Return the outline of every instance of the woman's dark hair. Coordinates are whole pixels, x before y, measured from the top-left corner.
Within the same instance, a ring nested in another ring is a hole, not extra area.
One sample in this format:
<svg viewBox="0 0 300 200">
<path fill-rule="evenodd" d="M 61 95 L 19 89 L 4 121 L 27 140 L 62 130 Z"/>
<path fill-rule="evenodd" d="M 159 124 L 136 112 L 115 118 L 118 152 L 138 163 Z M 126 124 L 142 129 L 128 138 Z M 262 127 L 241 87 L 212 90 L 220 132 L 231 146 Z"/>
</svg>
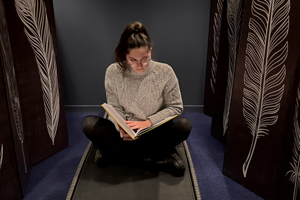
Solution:
<svg viewBox="0 0 300 200">
<path fill-rule="evenodd" d="M 125 72 L 127 68 L 126 59 L 126 54 L 128 54 L 131 49 L 143 47 L 148 47 L 149 51 L 152 48 L 151 41 L 150 37 L 145 27 L 140 22 L 137 22 L 127 25 L 123 32 L 119 41 L 118 45 L 115 50 L 115 60 L 121 67 L 123 71 L 124 72 Z"/>
</svg>

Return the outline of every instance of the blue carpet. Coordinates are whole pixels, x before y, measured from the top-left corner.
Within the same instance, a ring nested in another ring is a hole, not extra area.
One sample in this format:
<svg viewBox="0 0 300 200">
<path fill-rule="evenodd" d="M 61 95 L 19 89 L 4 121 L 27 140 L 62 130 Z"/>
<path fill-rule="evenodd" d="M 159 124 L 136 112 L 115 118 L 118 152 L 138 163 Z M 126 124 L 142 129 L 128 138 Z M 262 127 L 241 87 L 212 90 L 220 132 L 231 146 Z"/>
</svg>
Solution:
<svg viewBox="0 0 300 200">
<path fill-rule="evenodd" d="M 194 165 L 198 181 L 202 199 L 205 200 L 261 200 L 262 198 L 230 179 L 222 174 L 222 169 L 224 153 L 224 146 L 210 135 L 211 118 L 201 113 L 186 113 L 182 115 L 192 120 L 193 128 L 190 136 L 187 141 Z M 65 149 L 33 167 L 31 173 L 27 189 L 27 194 L 24 200 L 61 200 L 65 199 L 77 167 L 89 141 L 85 137 L 81 130 L 81 121 L 84 116 L 91 114 L 97 115 L 97 113 L 87 112 L 66 112 L 69 137 L 69 146 Z"/>
</svg>

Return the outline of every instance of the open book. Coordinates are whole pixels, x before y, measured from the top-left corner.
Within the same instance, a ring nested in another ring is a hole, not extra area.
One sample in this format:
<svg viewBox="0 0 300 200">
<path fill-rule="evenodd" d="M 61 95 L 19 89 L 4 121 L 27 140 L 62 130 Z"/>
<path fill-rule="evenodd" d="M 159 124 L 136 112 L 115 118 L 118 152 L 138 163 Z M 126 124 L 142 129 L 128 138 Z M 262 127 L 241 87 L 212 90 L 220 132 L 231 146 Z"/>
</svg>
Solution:
<svg viewBox="0 0 300 200">
<path fill-rule="evenodd" d="M 143 129 L 137 132 L 136 132 L 129 127 L 125 122 L 124 120 L 115 109 L 110 105 L 105 103 L 101 105 L 112 118 L 117 122 L 130 137 L 134 140 L 139 136 L 161 125 L 174 118 L 178 116 L 179 115 L 177 115 L 170 117 L 167 118 L 149 127 Z"/>
</svg>

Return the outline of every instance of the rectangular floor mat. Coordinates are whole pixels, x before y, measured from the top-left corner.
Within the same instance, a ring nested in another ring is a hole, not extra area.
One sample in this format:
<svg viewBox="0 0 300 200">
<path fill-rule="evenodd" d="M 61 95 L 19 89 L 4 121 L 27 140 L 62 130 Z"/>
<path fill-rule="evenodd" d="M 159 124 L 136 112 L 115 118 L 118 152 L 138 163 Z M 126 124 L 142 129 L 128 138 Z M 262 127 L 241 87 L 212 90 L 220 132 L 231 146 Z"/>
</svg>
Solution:
<svg viewBox="0 0 300 200">
<path fill-rule="evenodd" d="M 96 150 L 90 142 L 88 145 L 79 165 L 69 190 L 66 200 L 124 200 L 201 200 L 201 197 L 193 165 L 188 148 L 187 144 L 185 141 L 176 147 L 185 164 L 186 168 L 185 173 L 183 177 L 176 177 L 164 172 L 159 172 L 158 174 L 154 174 L 145 170 L 130 166 L 126 166 L 112 165 L 106 168 L 98 168 L 94 161 L 95 152 Z"/>
</svg>

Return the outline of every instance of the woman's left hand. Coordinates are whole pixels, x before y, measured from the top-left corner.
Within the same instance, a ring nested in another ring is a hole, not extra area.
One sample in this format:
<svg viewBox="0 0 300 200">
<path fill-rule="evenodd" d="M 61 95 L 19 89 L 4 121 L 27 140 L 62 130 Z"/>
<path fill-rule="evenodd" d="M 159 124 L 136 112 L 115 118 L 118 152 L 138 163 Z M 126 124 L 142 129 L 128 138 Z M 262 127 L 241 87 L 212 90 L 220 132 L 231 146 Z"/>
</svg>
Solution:
<svg viewBox="0 0 300 200">
<path fill-rule="evenodd" d="M 143 129 L 151 126 L 152 124 L 150 120 L 145 120 L 147 121 L 125 121 L 126 124 L 133 130 L 137 129 L 135 130 L 139 131 Z"/>
</svg>

